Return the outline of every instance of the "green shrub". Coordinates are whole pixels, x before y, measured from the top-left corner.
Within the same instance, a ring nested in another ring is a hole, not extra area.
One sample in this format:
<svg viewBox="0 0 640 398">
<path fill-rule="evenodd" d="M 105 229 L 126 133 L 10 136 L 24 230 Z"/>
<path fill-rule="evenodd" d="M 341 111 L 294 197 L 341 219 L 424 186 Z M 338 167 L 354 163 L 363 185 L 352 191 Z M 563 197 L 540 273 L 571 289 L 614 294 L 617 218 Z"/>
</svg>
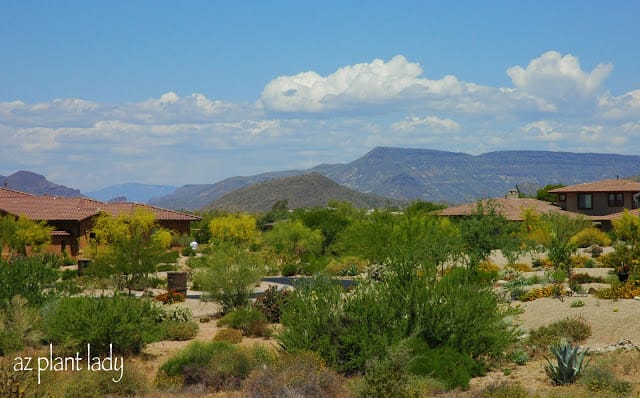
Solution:
<svg viewBox="0 0 640 398">
<path fill-rule="evenodd" d="M 225 328 L 218 331 L 212 340 L 217 341 L 221 341 L 233 344 L 241 343 L 243 336 L 242 330 Z"/>
<path fill-rule="evenodd" d="M 297 285 L 293 295 L 284 307 L 281 322 L 284 327 L 278 338 L 288 350 L 310 350 L 318 352 L 328 363 L 341 373 L 350 374 L 364 372 L 367 362 L 384 356 L 386 349 L 413 335 L 417 335 L 431 347 L 450 346 L 479 362 L 484 358 L 499 356 L 516 338 L 514 327 L 505 321 L 505 316 L 515 313 L 502 305 L 502 300 L 491 290 L 491 285 L 475 272 L 466 270 L 452 271 L 439 281 L 435 277 L 435 272 L 411 263 L 396 261 L 387 264 L 388 271 L 380 274 L 380 280 L 360 280 L 346 296 L 341 286 L 326 276 L 316 277 L 308 282 Z"/>
<path fill-rule="evenodd" d="M 212 256 L 203 257 L 205 268 L 199 270 L 194 276 L 194 283 L 198 288 L 206 291 L 212 299 L 221 303 L 223 313 L 249 305 L 250 294 L 255 284 L 260 282 L 265 269 L 262 259 L 259 254 L 233 248 L 222 248 L 220 252 Z"/>
<path fill-rule="evenodd" d="M 165 339 L 170 340 L 183 341 L 191 339 L 197 335 L 199 327 L 196 323 L 191 321 L 187 322 L 176 321 L 174 320 L 170 320 L 162 323 L 162 325 L 165 331 Z"/>
<path fill-rule="evenodd" d="M 500 382 L 502 383 L 493 384 L 486 387 L 478 394 L 478 398 L 527 398 L 531 396 L 525 387 L 518 383 L 506 382 Z"/>
<path fill-rule="evenodd" d="M 57 269 L 57 262 L 54 264 L 41 257 L 15 257 L 8 261 L 0 260 L 0 302 L 11 299 L 15 296 L 19 295 L 25 298 L 32 305 L 40 305 L 48 298 L 59 276 Z"/>
<path fill-rule="evenodd" d="M 554 322 L 546 326 L 542 326 L 536 329 L 531 330 L 528 339 L 528 344 L 535 349 L 545 348 L 551 345 L 557 345 L 563 340 L 573 343 L 578 343 L 583 341 L 591 335 L 591 327 L 583 317 L 568 317 L 566 319 Z"/>
<path fill-rule="evenodd" d="M 480 375 L 482 370 L 479 366 L 469 355 L 461 353 L 455 349 L 447 346 L 442 346 L 434 349 L 428 349 L 416 354 L 411 360 L 409 367 L 409 371 L 414 374 L 426 376 L 430 376 L 442 381 L 449 390 L 458 387 L 466 389 L 469 387 L 469 382 L 472 376 Z"/>
<path fill-rule="evenodd" d="M 39 344 L 41 338 L 40 327 L 41 319 L 36 309 L 29 307 L 27 300 L 20 296 L 15 296 L 11 300 L 6 302 L 3 310 L 0 306 L 0 355 L 7 355 L 10 353 L 22 350 L 25 345 L 35 346 Z"/>
<path fill-rule="evenodd" d="M 327 369 L 320 357 L 316 354 L 311 352 L 303 352 L 298 354 L 285 354 L 274 363 L 268 363 L 253 370 L 243 384 L 242 392 L 244 397 L 251 398 L 276 397 L 342 397 L 346 395 L 343 385 L 343 379 L 332 370 Z"/>
<path fill-rule="evenodd" d="M 578 308 L 583 307 L 587 304 L 582 300 L 575 300 L 571 303 L 570 307 L 573 308 Z"/>
<path fill-rule="evenodd" d="M 569 343 L 565 342 L 559 345 L 554 345 L 550 346 L 550 350 L 554 355 L 557 365 L 553 364 L 549 358 L 545 357 L 547 364 L 545 367 L 545 372 L 552 380 L 554 384 L 559 385 L 573 384 L 575 382 L 582 371 L 583 367 L 586 367 L 589 361 L 584 361 L 588 349 L 581 351 L 579 346 L 573 346 Z"/>
<path fill-rule="evenodd" d="M 390 349 L 385 357 L 374 360 L 369 363 L 365 372 L 362 389 L 359 392 L 358 397 L 409 397 L 409 375 L 407 371 L 408 363 L 410 357 L 409 348 L 404 344 L 400 344 Z M 409 369 L 413 370 L 413 366 Z"/>
<path fill-rule="evenodd" d="M 594 245 L 605 246 L 611 246 L 611 240 L 607 234 L 599 229 L 594 227 L 589 227 L 579 232 L 570 239 L 570 243 L 577 247 L 584 248 Z"/>
<path fill-rule="evenodd" d="M 116 371 L 101 371 L 97 372 L 81 371 L 75 373 L 67 384 L 64 393 L 64 398 L 91 398 L 108 396 L 109 397 L 126 397 L 141 396 L 149 391 L 149 387 L 145 375 L 130 363 L 123 364 L 123 371 L 122 378 L 117 382 L 112 381 L 120 379 L 120 373 Z"/>
<path fill-rule="evenodd" d="M 241 330 L 245 336 L 266 337 L 270 336 L 270 330 L 266 321 L 260 311 L 250 308 L 240 308 L 227 314 L 217 321 L 218 326 L 227 326 L 236 329 Z"/>
<path fill-rule="evenodd" d="M 283 266 L 281 271 L 282 275 L 287 277 L 294 276 L 299 273 L 299 265 L 294 263 L 289 263 Z"/>
<path fill-rule="evenodd" d="M 264 292 L 257 297 L 253 304 L 253 308 L 257 309 L 263 314 L 264 318 L 271 322 L 276 323 L 280 322 L 281 308 L 291 295 L 291 291 L 287 289 L 283 289 L 279 290 L 275 284 L 267 288 Z"/>
<path fill-rule="evenodd" d="M 355 256 L 346 256 L 344 257 L 331 259 L 326 268 L 330 275 L 335 276 L 355 276 L 365 271 L 367 265 L 367 261 L 359 258 Z"/>
<path fill-rule="evenodd" d="M 587 273 L 576 273 L 578 274 L 573 274 L 572 278 L 574 282 L 575 283 L 579 284 L 588 283 L 603 283 L 605 282 L 604 278 L 600 277 L 596 277 L 592 276 Z"/>
<path fill-rule="evenodd" d="M 163 336 L 163 331 L 159 323 L 161 311 L 148 300 L 118 295 L 111 297 L 64 297 L 43 308 L 43 327 L 46 340 L 72 353 L 86 351 L 87 344 L 91 344 L 91 352 L 97 354 L 109 353 L 109 345 L 113 343 L 113 351 L 120 354 L 139 353 L 148 342 L 160 340 Z"/>
<path fill-rule="evenodd" d="M 159 272 L 163 272 L 176 271 L 178 267 L 177 268 L 177 264 L 173 263 L 161 263 L 156 267 L 156 271 Z"/>
<path fill-rule="evenodd" d="M 217 391 L 224 389 L 237 389 L 242 381 L 248 376 L 253 366 L 253 362 L 246 352 L 226 342 L 215 341 L 207 343 L 197 341 L 192 343 L 183 350 L 179 352 L 162 365 L 159 372 L 169 377 L 182 377 L 184 385 L 192 385 L 201 384 L 212 388 Z"/>
<path fill-rule="evenodd" d="M 529 360 L 529 356 L 527 352 L 523 349 L 521 348 L 517 348 L 511 353 L 510 357 L 511 361 L 520 366 L 522 366 L 526 364 Z"/>
<path fill-rule="evenodd" d="M 190 322 L 193 318 L 191 310 L 187 307 L 181 306 L 172 306 L 168 307 L 160 307 L 160 319 L 163 321 L 167 321 Z"/>
</svg>

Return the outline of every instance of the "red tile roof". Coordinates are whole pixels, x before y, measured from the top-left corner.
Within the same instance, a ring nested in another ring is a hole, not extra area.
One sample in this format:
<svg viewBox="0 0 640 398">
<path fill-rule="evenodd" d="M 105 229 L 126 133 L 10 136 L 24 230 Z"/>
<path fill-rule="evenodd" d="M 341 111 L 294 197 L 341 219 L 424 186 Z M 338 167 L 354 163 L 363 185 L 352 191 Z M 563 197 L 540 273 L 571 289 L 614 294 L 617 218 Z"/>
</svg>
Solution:
<svg viewBox="0 0 640 398">
<path fill-rule="evenodd" d="M 522 221 L 522 215 L 524 210 L 528 208 L 533 210 L 538 213 L 555 212 L 570 215 L 574 215 L 574 213 L 567 212 L 554 205 L 547 202 L 529 198 L 496 198 L 494 199 L 484 200 L 480 201 L 486 209 L 490 202 L 494 204 L 497 212 L 509 220 L 514 221 Z M 457 206 L 450 207 L 442 210 L 438 214 L 444 216 L 467 216 L 477 212 L 477 202 L 473 202 Z"/>
<path fill-rule="evenodd" d="M 158 221 L 197 221 L 201 218 L 189 214 L 142 204 L 130 203 L 106 203 L 87 198 L 75 198 L 48 196 L 37 196 L 26 194 L 25 196 L 5 197 L 0 195 L 0 211 L 11 214 L 24 216 L 30 219 L 47 221 L 60 220 L 69 220 L 80 221 L 98 214 L 103 211 L 116 217 L 125 214 L 133 214 L 134 210 L 139 207 L 147 209 L 154 213 Z"/>
<path fill-rule="evenodd" d="M 31 194 L 14 190 L 6 188 L 0 188 L 0 198 L 14 198 L 25 197 L 34 196 Z"/>
<path fill-rule="evenodd" d="M 548 191 L 552 193 L 587 192 L 640 192 L 640 182 L 636 182 L 622 179 L 610 179 L 593 182 L 579 184 L 555 189 Z"/>
</svg>

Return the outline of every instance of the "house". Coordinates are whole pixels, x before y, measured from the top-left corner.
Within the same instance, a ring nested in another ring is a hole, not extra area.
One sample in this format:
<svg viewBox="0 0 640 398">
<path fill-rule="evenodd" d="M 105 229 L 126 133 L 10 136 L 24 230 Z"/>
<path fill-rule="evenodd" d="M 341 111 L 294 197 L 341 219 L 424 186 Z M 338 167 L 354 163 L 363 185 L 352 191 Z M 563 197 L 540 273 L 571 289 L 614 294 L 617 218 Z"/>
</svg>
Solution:
<svg viewBox="0 0 640 398">
<path fill-rule="evenodd" d="M 83 197 L 69 198 L 71 197 L 44 196 L 34 195 L 4 188 L 0 188 L 0 215 L 10 214 L 16 216 L 22 216 L 34 221 L 44 221 L 55 229 L 51 235 L 51 244 L 47 251 L 59 253 L 65 251 L 72 256 L 76 256 L 89 244 L 90 232 L 97 217 L 103 212 L 116 217 L 133 214 L 136 208 L 144 208 L 152 212 L 156 217 L 156 221 L 161 227 L 166 228 L 178 234 L 190 234 L 190 222 L 200 220 L 201 218 L 190 214 L 137 203 L 107 203 Z"/>
<path fill-rule="evenodd" d="M 611 220 L 619 217 L 625 209 L 632 210 L 640 208 L 640 182 L 621 179 L 609 179 L 599 181 L 574 185 L 550 190 L 550 193 L 556 194 L 558 206 L 567 211 L 586 215 L 590 219 L 601 224 L 603 230 L 611 229 Z"/>
<path fill-rule="evenodd" d="M 490 206 L 494 206 L 496 212 L 500 214 L 510 221 L 522 221 L 525 210 L 530 209 L 537 213 L 557 212 L 558 213 L 569 214 L 569 213 L 550 203 L 530 198 L 520 198 L 511 192 L 502 198 L 486 199 L 479 202 L 485 210 Z M 469 216 L 475 213 L 478 208 L 478 202 L 473 202 L 451 207 L 441 210 L 438 214 L 442 216 L 457 217 Z"/>
</svg>

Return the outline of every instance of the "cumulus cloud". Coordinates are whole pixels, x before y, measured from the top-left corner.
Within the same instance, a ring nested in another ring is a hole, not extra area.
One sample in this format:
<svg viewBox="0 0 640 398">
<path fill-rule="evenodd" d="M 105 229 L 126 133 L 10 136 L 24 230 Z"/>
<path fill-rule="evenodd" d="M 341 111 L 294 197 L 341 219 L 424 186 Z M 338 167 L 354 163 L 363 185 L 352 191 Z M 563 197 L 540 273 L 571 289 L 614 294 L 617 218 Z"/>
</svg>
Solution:
<svg viewBox="0 0 640 398">
<path fill-rule="evenodd" d="M 310 71 L 291 76 L 280 76 L 268 83 L 261 94 L 260 102 L 267 110 L 283 112 L 316 112 L 354 107 L 358 104 L 378 104 L 401 99 L 419 98 L 424 96 L 435 97 L 457 96 L 470 89 L 466 83 L 461 82 L 454 76 L 449 75 L 435 81 L 420 77 L 423 71 L 419 63 L 409 62 L 404 56 L 398 55 L 386 62 L 377 58 L 369 63 L 364 63 L 342 67 L 335 72 L 325 77 Z"/>
<path fill-rule="evenodd" d="M 556 103 L 574 100 L 578 98 L 594 96 L 602 90 L 602 84 L 609 75 L 613 69 L 612 63 L 598 64 L 592 71 L 588 72 L 583 70 L 578 58 L 570 54 L 563 55 L 555 51 L 549 51 L 530 61 L 526 68 L 519 66 L 514 66 L 506 70 L 516 89 L 528 94 Z"/>
<path fill-rule="evenodd" d="M 393 123 L 391 126 L 392 130 L 399 132 L 408 132 L 421 131 L 437 133 L 455 131 L 459 131 L 461 128 L 460 124 L 453 120 L 445 118 L 441 118 L 434 116 L 421 117 L 411 116 L 402 121 Z"/>
</svg>

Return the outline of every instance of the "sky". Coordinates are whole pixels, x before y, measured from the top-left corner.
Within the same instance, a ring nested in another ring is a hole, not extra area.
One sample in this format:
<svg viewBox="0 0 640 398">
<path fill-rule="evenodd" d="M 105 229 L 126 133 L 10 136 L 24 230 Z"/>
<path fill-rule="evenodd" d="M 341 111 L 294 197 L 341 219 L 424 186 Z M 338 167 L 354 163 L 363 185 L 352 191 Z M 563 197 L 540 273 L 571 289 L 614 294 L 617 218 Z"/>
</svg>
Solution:
<svg viewBox="0 0 640 398">
<path fill-rule="evenodd" d="M 313 1 L 167 1 L 57 2 L 0 0 L 0 176 L 27 169 L 46 176 L 49 180 L 88 192 L 114 184 L 133 182 L 179 186 L 194 183 L 213 183 L 227 177 L 310 167 L 318 164 L 351 162 L 377 146 L 424 148 L 476 154 L 501 150 L 540 150 L 640 154 L 640 51 L 638 22 L 640 3 L 632 1 L 403 1 L 383 2 Z"/>
</svg>

